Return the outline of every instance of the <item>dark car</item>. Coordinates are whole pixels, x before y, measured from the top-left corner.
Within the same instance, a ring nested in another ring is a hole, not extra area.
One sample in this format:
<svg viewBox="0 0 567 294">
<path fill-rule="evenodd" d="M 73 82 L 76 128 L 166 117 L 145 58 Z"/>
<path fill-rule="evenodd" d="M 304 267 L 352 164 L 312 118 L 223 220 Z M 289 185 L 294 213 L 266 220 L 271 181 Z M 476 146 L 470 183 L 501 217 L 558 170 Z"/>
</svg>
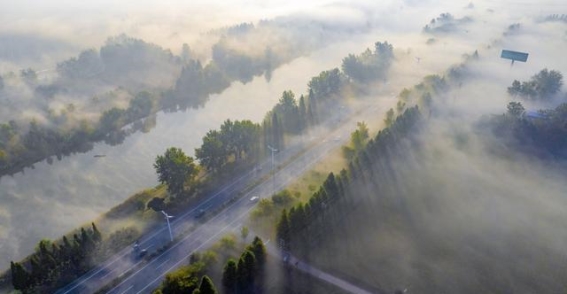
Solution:
<svg viewBox="0 0 567 294">
<path fill-rule="evenodd" d="M 205 214 L 207 212 L 203 209 L 200 209 L 195 216 L 196 219 L 202 218 Z"/>
</svg>

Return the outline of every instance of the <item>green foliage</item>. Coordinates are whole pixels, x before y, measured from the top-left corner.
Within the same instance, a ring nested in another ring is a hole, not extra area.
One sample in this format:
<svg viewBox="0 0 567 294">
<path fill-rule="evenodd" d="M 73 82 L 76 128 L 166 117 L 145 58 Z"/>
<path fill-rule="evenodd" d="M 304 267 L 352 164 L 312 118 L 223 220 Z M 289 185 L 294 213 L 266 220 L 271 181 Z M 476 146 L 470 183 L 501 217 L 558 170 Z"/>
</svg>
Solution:
<svg viewBox="0 0 567 294">
<path fill-rule="evenodd" d="M 339 94 L 339 91 L 343 85 L 345 81 L 345 76 L 339 71 L 340 70 L 336 68 L 331 70 L 321 72 L 318 77 L 313 77 L 308 84 L 309 90 L 313 92 L 313 96 L 317 99 L 328 99 L 330 96 Z"/>
<path fill-rule="evenodd" d="M 523 116 L 525 112 L 525 108 L 523 106 L 520 102 L 510 102 L 507 106 L 507 114 L 513 117 L 517 117 L 516 118 Z"/>
<path fill-rule="evenodd" d="M 278 116 L 282 121 L 284 132 L 289 133 L 297 133 L 300 131 L 300 127 L 299 123 L 300 121 L 300 117 L 299 108 L 295 99 L 295 94 L 291 91 L 284 91 L 278 103 L 273 110 Z"/>
<path fill-rule="evenodd" d="M 508 148 L 531 154 L 538 156 L 551 156 L 554 158 L 567 158 L 567 103 L 561 104 L 554 109 L 540 110 L 538 113 L 527 115 L 521 103 L 517 102 L 510 102 L 507 107 L 507 112 L 505 115 L 497 116 L 482 120 L 479 125 L 480 131 L 487 131 L 503 143 Z"/>
<path fill-rule="evenodd" d="M 249 230 L 247 226 L 242 226 L 241 229 L 241 235 L 242 239 L 246 239 L 249 233 Z"/>
<path fill-rule="evenodd" d="M 349 54 L 342 62 L 342 69 L 345 74 L 354 80 L 365 83 L 385 77 L 393 59 L 393 46 L 387 42 L 382 43 L 380 42 L 376 42 L 374 51 L 368 49 L 359 55 Z"/>
<path fill-rule="evenodd" d="M 169 294 L 190 293 L 199 287 L 199 277 L 203 272 L 203 265 L 200 263 L 196 263 L 191 265 L 182 267 L 172 272 L 167 273 L 164 280 L 162 282 L 160 289 L 163 294 Z"/>
<path fill-rule="evenodd" d="M 10 269 L 11 267 L 12 284 L 14 288 L 14 289 L 23 291 L 29 287 L 31 278 L 30 275 L 26 269 L 19 263 L 17 263 L 11 262 Z"/>
<path fill-rule="evenodd" d="M 168 185 L 168 191 L 172 194 L 178 196 L 184 191 L 184 186 L 186 182 L 192 182 L 198 171 L 192 157 L 186 155 L 180 148 L 171 147 L 165 151 L 165 155 L 158 155 L 154 164 L 158 177 L 159 181 Z"/>
<path fill-rule="evenodd" d="M 70 59 L 57 64 L 57 70 L 60 75 L 66 78 L 76 79 L 80 79 L 91 78 L 99 74 L 105 70 L 105 66 L 102 60 L 99 55 L 97 50 L 91 49 L 83 51 L 79 54 L 78 59 L 74 57 Z"/>
<path fill-rule="evenodd" d="M 255 278 L 256 270 L 256 259 L 254 255 L 250 250 L 246 250 L 241 256 L 238 262 L 237 267 L 237 288 L 239 293 L 249 293 L 252 291 Z"/>
<path fill-rule="evenodd" d="M 281 207 L 285 207 L 291 204 L 294 200 L 292 196 L 290 191 L 286 189 L 285 189 L 272 196 L 272 202 L 273 202 L 275 206 Z"/>
<path fill-rule="evenodd" d="M 342 147 L 343 156 L 347 159 L 350 160 L 355 157 L 357 153 L 361 151 L 367 143 L 369 136 L 369 131 L 365 122 L 357 122 L 357 129 L 351 135 L 350 145 Z"/>
<path fill-rule="evenodd" d="M 215 130 L 210 130 L 203 138 L 203 142 L 200 148 L 195 149 L 195 157 L 199 160 L 200 164 L 208 170 L 213 171 L 218 171 L 224 166 L 228 159 L 227 156 L 227 151 L 222 141 L 221 140 L 221 136 L 219 132 Z"/>
<path fill-rule="evenodd" d="M 165 209 L 165 199 L 163 198 L 157 197 L 153 197 L 146 205 L 148 209 L 153 209 L 154 211 L 159 212 Z"/>
<path fill-rule="evenodd" d="M 127 109 L 127 113 L 129 117 L 128 121 L 132 121 L 149 116 L 153 112 L 154 104 L 155 99 L 150 92 L 144 91 L 137 94 L 130 102 L 129 108 Z"/>
<path fill-rule="evenodd" d="M 33 69 L 29 68 L 27 69 L 22 69 L 20 72 L 20 76 L 25 82 L 29 83 L 33 83 L 37 81 L 37 74 Z"/>
<path fill-rule="evenodd" d="M 100 50 L 100 58 L 104 65 L 104 71 L 107 78 L 115 78 L 130 72 L 155 70 L 166 65 L 175 64 L 175 60 L 172 53 L 154 44 L 148 43 L 139 39 L 132 38 L 124 34 L 118 36 L 108 38 L 105 44 Z"/>
<path fill-rule="evenodd" d="M 291 238 L 290 226 L 288 218 L 288 214 L 286 209 L 285 208 L 282 212 L 282 213 L 276 228 L 276 233 L 279 247 L 283 250 L 289 250 Z"/>
<path fill-rule="evenodd" d="M 199 286 L 199 293 L 202 294 L 214 294 L 218 293 L 211 279 L 206 275 L 204 275 L 201 280 L 201 282 Z"/>
<path fill-rule="evenodd" d="M 527 81 L 521 82 L 517 80 L 513 80 L 512 86 L 508 87 L 508 93 L 513 96 L 518 96 L 525 99 L 536 100 L 549 100 L 556 94 L 559 92 L 563 83 L 562 79 L 563 77 L 559 71 L 544 69 L 532 77 Z"/>
<path fill-rule="evenodd" d="M 236 293 L 237 285 L 237 263 L 233 259 L 229 259 L 226 264 L 223 270 L 222 282 L 224 293 L 229 294 L 234 294 Z"/>
<path fill-rule="evenodd" d="M 214 130 L 209 131 L 203 139 L 203 143 L 200 148 L 195 149 L 195 154 L 200 163 L 206 168 L 211 171 L 220 171 L 225 164 L 232 158 L 236 161 L 238 161 L 253 152 L 257 152 L 260 139 L 260 126 L 248 120 L 236 121 L 226 120 L 221 126 L 220 131 Z"/>
<path fill-rule="evenodd" d="M 346 208 L 351 207 L 353 201 L 346 198 L 352 186 L 358 184 L 363 184 L 360 186 L 372 185 L 372 183 L 365 183 L 366 179 L 371 177 L 375 168 L 379 168 L 382 160 L 386 160 L 392 151 L 397 149 L 397 144 L 405 137 L 410 137 L 411 133 L 418 127 L 421 120 L 421 115 L 416 106 L 408 109 L 395 120 L 391 125 L 380 132 L 363 147 L 349 163 L 349 169 L 340 171 L 340 176 L 330 173 L 318 190 L 314 192 L 307 203 L 301 203 L 293 207 L 288 211 L 284 209 L 276 226 L 276 233 L 279 246 L 283 251 L 293 250 L 306 255 L 314 242 L 320 242 L 324 239 L 325 233 L 332 229 L 332 223 L 339 221 Z"/>
<path fill-rule="evenodd" d="M 258 273 L 264 270 L 266 263 L 267 254 L 265 246 L 263 242 L 260 238 L 256 236 L 253 241 L 252 244 L 247 247 L 247 251 L 248 250 L 254 254 L 255 259 L 256 263 L 255 267 Z"/>
<path fill-rule="evenodd" d="M 386 126 L 387 127 L 391 125 L 393 123 L 395 114 L 393 109 L 391 107 L 386 113 L 386 119 L 385 117 L 384 122 Z"/>
<path fill-rule="evenodd" d="M 67 237 L 63 237 L 59 242 L 53 242 L 47 239 L 41 240 L 37 245 L 34 253 L 22 262 L 11 262 L 11 267 L 12 283 L 15 289 L 22 291 L 23 293 L 34 292 L 46 293 L 51 292 L 76 278 L 87 271 L 90 267 L 95 254 L 97 254 L 102 243 L 102 236 L 95 224 L 91 224 L 92 229 L 80 228 L 80 234 L 74 234 L 74 241 L 70 242 Z"/>
</svg>

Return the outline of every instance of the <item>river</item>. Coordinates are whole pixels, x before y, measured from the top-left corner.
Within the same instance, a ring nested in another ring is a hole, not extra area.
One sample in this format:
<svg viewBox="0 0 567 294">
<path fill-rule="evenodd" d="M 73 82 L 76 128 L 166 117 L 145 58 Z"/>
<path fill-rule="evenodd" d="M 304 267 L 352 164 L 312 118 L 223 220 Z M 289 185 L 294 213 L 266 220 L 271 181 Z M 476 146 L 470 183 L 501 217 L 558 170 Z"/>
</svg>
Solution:
<svg viewBox="0 0 567 294">
<path fill-rule="evenodd" d="M 0 268 L 7 268 L 10 260 L 18 260 L 31 253 L 37 242 L 43 238 L 55 239 L 79 225 L 87 223 L 121 202 L 137 191 L 158 184 L 153 164 L 156 156 L 163 153 L 167 148 L 173 146 L 182 148 L 187 154 L 192 155 L 209 129 L 217 129 L 225 119 L 239 120 L 248 119 L 260 123 L 265 114 L 276 104 L 284 90 L 291 90 L 298 95 L 306 92 L 308 79 L 324 70 L 339 66 L 342 58 L 349 53 L 362 51 L 361 44 L 372 45 L 372 40 L 365 42 L 358 41 L 329 46 L 281 66 L 273 72 L 269 82 L 263 77 L 257 77 L 247 84 L 236 82 L 220 94 L 212 95 L 203 108 L 171 113 L 158 112 L 156 120 L 156 126 L 146 133 L 138 132 L 126 138 L 122 144 L 113 146 L 98 142 L 91 151 L 62 158 L 51 163 L 43 161 L 17 175 L 1 177 L 0 185 Z M 93 157 L 103 153 L 106 157 Z"/>
</svg>

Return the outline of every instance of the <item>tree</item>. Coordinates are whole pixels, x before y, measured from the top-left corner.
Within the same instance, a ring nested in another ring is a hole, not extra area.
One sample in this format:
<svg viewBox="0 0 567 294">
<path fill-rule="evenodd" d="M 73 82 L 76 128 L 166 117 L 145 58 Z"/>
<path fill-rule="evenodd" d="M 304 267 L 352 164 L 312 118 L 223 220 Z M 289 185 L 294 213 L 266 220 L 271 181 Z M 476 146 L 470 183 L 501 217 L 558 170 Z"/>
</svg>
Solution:
<svg viewBox="0 0 567 294">
<path fill-rule="evenodd" d="M 236 262 L 232 259 L 229 259 L 226 264 L 223 270 L 222 282 L 223 288 L 226 294 L 232 294 L 236 293 L 237 277 L 237 266 Z"/>
<path fill-rule="evenodd" d="M 95 243 L 97 243 L 101 241 L 102 239 L 102 235 L 96 226 L 94 222 L 92 222 L 92 238 Z"/>
<path fill-rule="evenodd" d="M 283 146 L 284 136 L 283 130 L 281 126 L 281 121 L 279 117 L 276 112 L 272 112 L 271 123 L 271 140 L 270 145 L 274 148 L 281 150 Z"/>
<path fill-rule="evenodd" d="M 393 109 L 391 108 L 387 111 L 386 115 L 386 119 L 385 117 L 384 122 L 386 126 L 387 127 L 388 127 L 392 124 L 394 120 L 394 116 L 395 114 Z"/>
<path fill-rule="evenodd" d="M 204 275 L 201 280 L 201 282 L 198 289 L 200 294 L 214 294 L 218 293 L 211 279 L 206 275 Z"/>
<path fill-rule="evenodd" d="M 147 204 L 147 208 L 152 209 L 157 212 L 159 212 L 165 209 L 165 199 L 158 197 L 153 197 Z"/>
<path fill-rule="evenodd" d="M 294 93 L 291 91 L 284 91 L 280 99 L 278 104 L 274 107 L 274 111 L 276 112 L 283 122 L 283 128 L 286 132 L 291 133 L 295 133 L 299 131 L 299 110 L 295 97 Z"/>
<path fill-rule="evenodd" d="M 249 230 L 247 226 L 243 226 L 241 229 L 241 237 L 244 239 L 246 239 L 249 233 Z"/>
<path fill-rule="evenodd" d="M 225 150 L 225 146 L 221 140 L 221 134 L 215 130 L 210 130 L 203 138 L 203 142 L 200 148 L 195 149 L 195 157 L 199 160 L 200 164 L 208 170 L 213 171 L 218 171 L 226 164 L 227 158 L 227 151 Z"/>
<path fill-rule="evenodd" d="M 537 95 L 541 98 L 548 98 L 558 93 L 563 83 L 562 80 L 562 74 L 559 72 L 554 70 L 548 71 L 548 69 L 544 69 L 531 78 L 535 82 L 536 86 L 535 91 L 536 89 Z"/>
<path fill-rule="evenodd" d="M 158 155 L 154 164 L 154 168 L 155 168 L 160 182 L 167 184 L 169 193 L 178 196 L 184 191 L 184 185 L 187 181 L 192 182 L 198 171 L 196 166 L 192 157 L 186 155 L 180 148 L 171 147 L 165 151 L 165 155 Z"/>
<path fill-rule="evenodd" d="M 181 51 L 181 58 L 184 63 L 186 63 L 190 60 L 191 56 L 191 53 L 189 45 L 187 43 L 183 43 Z"/>
<path fill-rule="evenodd" d="M 510 102 L 507 106 L 507 114 L 513 117 L 517 118 L 521 117 L 525 112 L 525 109 L 520 102 Z"/>
<path fill-rule="evenodd" d="M 267 255 L 265 246 L 262 240 L 257 236 L 253 240 L 252 244 L 247 247 L 247 249 L 253 253 L 256 261 L 256 268 L 258 272 L 261 272 L 265 267 Z"/>
<path fill-rule="evenodd" d="M 254 255 L 251 251 L 247 250 L 243 252 L 238 262 L 237 269 L 237 285 L 239 293 L 250 293 L 254 283 L 254 276 L 256 272 L 256 260 Z"/>
<path fill-rule="evenodd" d="M 153 99 L 152 94 L 146 91 L 142 91 L 135 96 L 130 102 L 127 112 L 130 121 L 149 116 L 151 114 L 153 107 Z"/>
<path fill-rule="evenodd" d="M 308 113 L 304 95 L 301 95 L 299 101 L 298 112 L 299 110 L 299 118 L 298 122 L 299 126 L 299 131 L 303 131 L 307 126 Z"/>
<path fill-rule="evenodd" d="M 278 243 L 280 247 L 280 249 L 285 250 L 289 250 L 290 234 L 290 227 L 287 212 L 285 208 L 282 212 L 281 216 L 276 228 Z"/>
<path fill-rule="evenodd" d="M 508 89 L 508 93 L 513 96 L 518 96 L 529 99 L 549 99 L 559 92 L 563 84 L 562 79 L 562 75 L 559 71 L 544 69 L 529 79 L 531 80 L 522 82 L 514 80 L 512 84 Z"/>
<path fill-rule="evenodd" d="M 14 288 L 14 289 L 23 291 L 24 290 L 30 286 L 30 275 L 24 267 L 19 263 L 14 263 L 12 260 L 11 264 L 11 268 L 12 284 Z"/>
<path fill-rule="evenodd" d="M 318 76 L 312 78 L 308 84 L 309 90 L 314 92 L 313 93 L 316 99 L 326 99 L 330 96 L 338 93 L 343 84 L 344 79 L 344 75 L 340 72 L 338 68 L 330 70 L 321 72 Z"/>
</svg>

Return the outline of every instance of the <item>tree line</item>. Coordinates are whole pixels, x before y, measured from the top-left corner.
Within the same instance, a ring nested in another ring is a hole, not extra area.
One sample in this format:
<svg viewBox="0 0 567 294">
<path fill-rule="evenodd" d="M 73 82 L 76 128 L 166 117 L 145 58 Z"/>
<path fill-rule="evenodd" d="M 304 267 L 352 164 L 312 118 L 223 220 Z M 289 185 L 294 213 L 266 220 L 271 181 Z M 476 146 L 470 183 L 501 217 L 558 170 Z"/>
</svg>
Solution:
<svg viewBox="0 0 567 294">
<path fill-rule="evenodd" d="M 196 149 L 196 156 L 202 167 L 217 173 L 229 162 L 238 162 L 242 160 L 256 160 L 266 155 L 268 145 L 281 150 L 285 147 L 286 136 L 300 134 L 308 128 L 319 124 L 329 115 L 338 111 L 336 105 L 342 97 L 341 92 L 352 85 L 347 76 L 336 68 L 321 73 L 310 80 L 308 84 L 308 96 L 301 95 L 297 101 L 293 92 L 285 91 L 279 101 L 265 117 L 261 124 L 256 124 L 246 120 L 240 121 L 227 120 L 221 125 L 220 130 L 212 130 L 204 136 L 202 146 Z M 186 155 L 181 149 L 173 147 L 157 157 L 154 165 L 160 182 L 167 184 L 169 193 L 174 197 L 181 195 L 186 192 L 186 187 L 194 187 L 197 183 L 195 178 L 199 171 L 194 158 Z M 154 111 L 159 100 L 156 96 L 148 92 L 141 92 L 130 104 L 128 110 L 112 109 L 104 113 L 98 124 L 105 130 L 119 130 L 125 123 Z M 65 142 L 70 138 L 57 136 L 53 131 L 41 128 L 35 124 L 28 139 L 30 146 L 45 146 L 37 150 L 49 150 L 50 144 Z M 13 129 L 19 127 L 13 123 L 0 125 L 0 144 L 2 136 L 12 139 L 16 134 Z M 83 124 L 80 136 L 109 136 L 104 131 L 91 129 L 87 124 Z M 163 199 L 153 199 L 152 209 L 163 210 Z M 0 162 L 7 155 L 0 149 Z M 51 135 L 46 139 L 43 131 Z M 84 269 L 88 268 L 88 263 L 84 263 Z M 24 273 L 17 267 L 16 272 Z M 61 278 L 56 284 L 66 280 Z M 71 140 L 81 142 L 80 138 Z M 54 278 L 49 281 L 58 281 Z"/>
<path fill-rule="evenodd" d="M 505 144 L 505 146 L 513 149 L 543 158 L 555 159 L 558 158 L 567 158 L 567 103 L 563 103 L 552 109 L 546 109 L 528 113 L 520 102 L 510 102 L 507 106 L 507 112 L 496 116 L 482 118 L 477 126 L 479 130 L 492 135 Z"/>
<path fill-rule="evenodd" d="M 358 152 L 349 163 L 347 168 L 341 170 L 339 174 L 330 173 L 317 191 L 313 193 L 308 202 L 297 204 L 288 210 L 284 209 L 276 225 L 276 235 L 281 251 L 292 251 L 308 259 L 310 250 L 324 239 L 324 235 L 331 231 L 334 223 L 339 222 L 342 216 L 348 209 L 352 209 L 357 201 L 356 196 L 360 191 L 360 186 L 370 190 L 377 189 L 378 183 L 374 180 L 380 173 L 384 173 L 383 167 L 388 167 L 387 159 L 403 152 L 401 147 L 402 143 L 411 138 L 413 133 L 417 131 L 422 120 L 422 116 L 416 105 L 405 110 L 390 126 L 380 131 L 374 138 L 370 139 L 364 148 Z"/>
<path fill-rule="evenodd" d="M 274 148 L 280 151 L 285 149 L 286 141 L 292 136 L 301 134 L 310 128 L 319 125 L 340 112 L 338 106 L 343 98 L 343 91 L 360 89 L 364 87 L 355 85 L 349 76 L 336 68 L 329 70 L 322 71 L 319 75 L 312 77 L 308 83 L 308 95 L 300 95 L 298 99 L 293 91 L 284 91 L 278 102 L 264 117 L 263 121 L 259 124 L 246 120 L 237 121 L 225 120 L 218 130 L 211 130 L 203 137 L 201 146 L 195 149 L 195 158 L 186 155 L 180 148 L 169 148 L 163 156 L 157 156 L 155 166 L 160 182 L 168 185 L 168 190 L 172 196 L 181 195 L 185 192 L 184 187 L 190 187 L 189 182 L 196 184 L 193 180 L 198 172 L 193 165 L 196 160 L 200 166 L 213 174 L 217 174 L 226 171 L 227 167 L 242 163 L 252 164 L 270 154 L 270 148 Z M 393 58 L 391 45 L 386 42 L 382 43 L 377 42 L 376 47 L 382 60 Z M 147 206 L 157 210 L 164 209 L 164 199 L 151 199 Z M 368 136 L 366 127 L 361 124 L 361 131 L 359 135 Z M 359 138 L 354 144 L 363 144 L 366 138 Z M 381 78 L 376 74 L 375 79 Z M 355 145 L 355 149 L 362 146 Z M 193 172 L 180 172 L 184 170 Z"/>
<path fill-rule="evenodd" d="M 100 232 L 93 222 L 90 229 L 81 228 L 79 232 L 74 234 L 71 240 L 65 236 L 60 240 L 56 242 L 52 242 L 48 240 L 41 240 L 36 247 L 36 251 L 25 260 L 21 262 L 11 262 L 10 267 L 10 272 L 13 288 L 24 293 L 30 293 L 39 292 L 43 293 L 52 292 L 56 289 L 70 282 L 91 268 L 94 256 L 101 244 L 103 238 Z"/>
<path fill-rule="evenodd" d="M 105 83 L 129 85 L 130 91 L 141 88 L 149 89 L 137 93 L 131 100 L 129 106 L 125 109 L 113 107 L 103 112 L 97 122 L 90 121 L 77 117 L 79 123 L 74 125 L 65 125 L 78 111 L 72 103 L 59 115 L 50 112 L 48 116 L 51 123 L 44 125 L 35 120 L 30 121 L 28 127 L 24 122 L 13 120 L 0 124 L 0 175 L 15 173 L 44 159 L 53 156 L 59 158 L 78 152 L 86 152 L 92 149 L 93 143 L 101 141 L 111 144 L 119 144 L 131 133 L 151 126 L 152 119 L 140 122 L 129 132 L 122 130 L 126 125 L 134 123 L 155 113 L 159 110 L 170 111 L 182 110 L 191 107 L 201 107 L 207 101 L 210 94 L 223 92 L 235 80 L 250 80 L 250 74 L 259 75 L 276 67 L 291 57 L 279 57 L 267 47 L 265 57 L 248 56 L 244 53 L 229 49 L 221 41 L 213 47 L 213 60 L 203 67 L 198 59 L 191 59 L 191 51 L 185 43 L 180 57 L 156 45 L 123 35 L 108 39 L 99 50 L 91 49 L 81 52 L 78 56 L 57 64 L 57 70 L 61 78 L 53 84 L 36 86 L 37 74 L 31 69 L 22 71 L 21 76 L 45 99 L 51 99 L 58 94 L 64 94 L 70 85 L 82 82 L 92 83 L 95 79 Z M 130 74 L 142 72 L 148 75 L 161 73 L 171 75 L 175 72 L 180 68 L 180 73 L 175 82 L 169 89 L 156 89 L 150 85 L 128 80 Z M 235 73 L 235 66 L 246 67 L 243 63 L 233 61 L 242 59 L 250 60 L 252 69 L 242 74 Z M 228 34 L 223 40 L 232 38 Z"/>
<path fill-rule="evenodd" d="M 255 237 L 251 244 L 248 245 L 237 260 L 230 258 L 226 261 L 222 270 L 222 277 L 220 282 L 222 293 L 230 294 L 251 293 L 263 293 L 264 280 L 266 268 L 267 254 L 265 246 L 263 242 L 259 237 Z M 214 274 L 210 272 L 213 260 L 207 260 L 200 258 L 198 254 L 193 254 L 189 265 L 184 266 L 177 270 L 168 273 L 159 288 L 152 293 L 157 294 L 180 294 L 184 293 L 203 294 L 211 294 L 219 292 L 211 279 L 207 273 Z"/>
<path fill-rule="evenodd" d="M 556 94 L 560 92 L 561 87 L 563 84 L 563 77 L 560 71 L 543 69 L 526 81 L 521 82 L 517 80 L 514 80 L 511 86 L 507 90 L 510 95 L 514 97 L 519 97 L 526 100 L 535 100 L 548 101 L 552 99 Z"/>
</svg>

